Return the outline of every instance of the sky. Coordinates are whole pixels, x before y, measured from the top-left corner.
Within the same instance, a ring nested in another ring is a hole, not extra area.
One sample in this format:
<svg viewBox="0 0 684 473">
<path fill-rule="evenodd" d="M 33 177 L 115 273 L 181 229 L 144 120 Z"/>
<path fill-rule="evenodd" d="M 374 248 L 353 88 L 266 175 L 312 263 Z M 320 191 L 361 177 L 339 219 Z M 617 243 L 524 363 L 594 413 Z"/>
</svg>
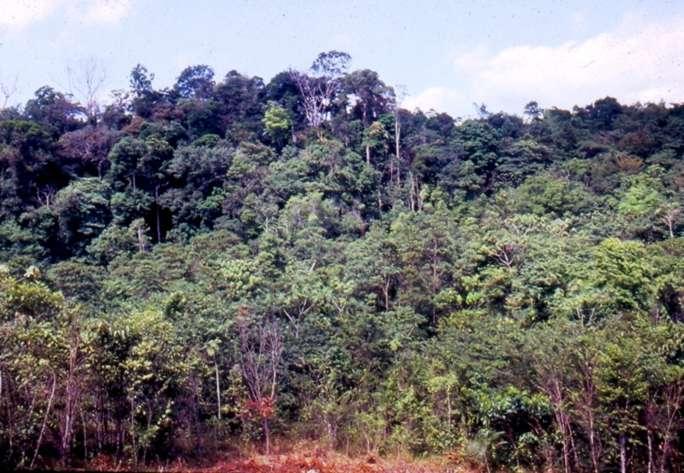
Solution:
<svg viewBox="0 0 684 473">
<path fill-rule="evenodd" d="M 476 104 L 486 104 L 488 110 L 521 114 L 524 105 L 534 99 L 544 108 L 582 106 L 609 94 L 624 103 L 645 102 L 684 102 L 684 0 L 635 0 L 529 0 L 472 1 L 450 0 L 281 0 L 0 0 L 0 106 L 7 95 L 11 104 L 24 102 L 43 84 L 79 96 L 79 77 L 86 66 L 96 64 L 97 76 L 104 78 L 103 90 L 127 88 L 129 71 L 139 62 L 155 74 L 154 87 L 170 86 L 183 68 L 195 64 L 209 64 L 219 77 L 234 69 L 246 75 L 262 77 L 265 81 L 287 68 L 306 69 L 319 52 L 335 49 L 351 53 L 353 69 L 369 68 L 377 71 L 385 82 L 402 91 L 404 107 L 447 112 L 455 116 L 472 116 Z"/>
</svg>

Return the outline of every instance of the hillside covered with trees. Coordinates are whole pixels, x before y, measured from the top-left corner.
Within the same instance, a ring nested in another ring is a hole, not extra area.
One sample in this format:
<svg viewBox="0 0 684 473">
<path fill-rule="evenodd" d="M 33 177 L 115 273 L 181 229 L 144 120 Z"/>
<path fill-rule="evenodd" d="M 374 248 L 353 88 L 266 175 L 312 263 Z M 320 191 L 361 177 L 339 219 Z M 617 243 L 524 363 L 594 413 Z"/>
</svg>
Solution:
<svg viewBox="0 0 684 473">
<path fill-rule="evenodd" d="M 610 96 L 570 111 L 530 104 L 518 116 L 479 109 L 479 119 L 456 119 L 444 113 L 402 110 L 392 88 L 371 70 L 350 70 L 348 54 L 333 51 L 319 55 L 309 71 L 284 71 L 267 82 L 232 71 L 219 78 L 207 65 L 187 67 L 171 88 L 154 89 L 151 74 L 140 64 L 131 71 L 130 90 L 116 92 L 106 106 L 43 86 L 25 105 L 0 110 L 0 466 L 27 468 L 88 465 L 104 457 L 133 469 L 180 459 L 201 464 L 223 452 L 254 445 L 266 454 L 295 440 L 310 440 L 348 454 L 443 456 L 455 464 L 490 471 L 628 472 L 681 472 L 684 459 L 684 104 L 621 104 Z"/>
</svg>

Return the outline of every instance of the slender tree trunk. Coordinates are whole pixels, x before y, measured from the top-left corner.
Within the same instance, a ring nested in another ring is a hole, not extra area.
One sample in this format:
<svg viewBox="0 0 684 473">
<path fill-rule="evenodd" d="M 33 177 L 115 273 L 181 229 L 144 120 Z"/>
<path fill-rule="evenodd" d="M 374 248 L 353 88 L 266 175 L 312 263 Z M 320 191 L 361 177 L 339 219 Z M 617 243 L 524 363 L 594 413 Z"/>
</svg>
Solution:
<svg viewBox="0 0 684 473">
<path fill-rule="evenodd" d="M 144 234 L 142 226 L 138 226 L 137 231 L 138 244 L 138 248 L 140 253 L 144 253 L 145 249 Z"/>
<path fill-rule="evenodd" d="M 627 473 L 627 468 L 626 445 L 627 439 L 625 434 L 621 433 L 619 437 L 620 463 L 620 473 Z"/>
<path fill-rule="evenodd" d="M 47 407 L 43 420 L 41 428 L 34 452 L 29 468 L 32 469 L 34 465 L 37 458 L 39 452 L 49 416 L 52 406 L 54 398 L 56 387 L 57 379 L 55 374 L 53 372 L 52 379 L 52 385 Z"/>
<path fill-rule="evenodd" d="M 583 382 L 583 400 L 584 410 L 588 426 L 588 431 L 590 455 L 593 473 L 599 473 L 600 453 L 600 438 L 598 438 L 596 431 L 595 406 L 596 394 L 594 379 L 594 362 L 590 357 L 585 359 L 582 364 Z"/>
<path fill-rule="evenodd" d="M 660 473 L 664 473 L 670 457 L 672 449 L 672 441 L 676 436 L 677 421 L 682 403 L 682 396 L 684 393 L 684 384 L 680 381 L 667 387 L 664 392 L 665 418 L 662 423 L 661 432 L 662 437 L 660 449 L 659 467 Z"/>
<path fill-rule="evenodd" d="M 76 411 L 76 407 L 78 403 L 79 391 L 77 380 L 79 345 L 78 332 L 73 332 L 69 349 L 68 373 L 66 381 L 65 392 L 64 419 L 62 428 L 61 449 L 62 456 L 66 458 L 69 454 L 72 441 Z"/>
<path fill-rule="evenodd" d="M 385 310 L 389 310 L 389 298 L 390 280 L 389 278 L 385 278 L 385 283 L 383 287 L 383 292 L 384 300 Z"/>
<path fill-rule="evenodd" d="M 216 386 L 217 408 L 217 418 L 220 422 L 221 418 L 221 395 L 220 384 L 219 369 L 218 364 L 215 360 L 215 380 Z"/>
<path fill-rule="evenodd" d="M 161 239 L 160 218 L 160 213 L 158 200 L 159 198 L 159 186 L 155 186 L 155 209 L 156 225 L 157 241 L 158 243 L 162 241 Z"/>
<path fill-rule="evenodd" d="M 449 429 L 451 428 L 452 418 L 452 406 L 450 392 L 450 388 L 447 388 L 446 394 L 447 412 L 447 425 Z"/>
<path fill-rule="evenodd" d="M 420 195 L 420 188 L 419 184 L 418 179 L 415 175 L 411 173 L 410 176 L 411 183 L 412 205 L 412 211 L 418 211 L 422 210 L 422 199 Z"/>
<path fill-rule="evenodd" d="M 599 473 L 598 460 L 598 455 L 596 443 L 594 422 L 594 418 L 591 405 L 589 406 L 589 436 L 590 450 L 593 472 L 595 473 Z"/>
<path fill-rule="evenodd" d="M 649 429 L 647 433 L 647 440 L 648 458 L 648 462 L 647 473 L 654 473 L 653 470 L 653 435 L 651 430 Z"/>
<path fill-rule="evenodd" d="M 102 451 L 103 435 L 105 420 L 105 415 L 101 389 L 98 389 L 96 401 L 97 410 L 96 421 L 96 433 L 95 431 L 96 439 L 96 451 L 98 452 Z"/>
<path fill-rule="evenodd" d="M 400 161 L 400 136 L 401 128 L 399 122 L 399 117 L 397 112 L 395 115 L 395 157 L 398 164 Z"/>
<path fill-rule="evenodd" d="M 575 465 L 575 467 L 579 467 L 580 463 L 579 455 L 578 453 L 578 449 L 576 448 L 574 436 L 570 420 L 567 414 L 564 415 L 566 424 L 566 428 L 568 433 L 568 438 L 569 436 L 571 450 L 573 454 Z"/>
<path fill-rule="evenodd" d="M 81 423 L 82 427 L 83 443 L 84 456 L 83 457 L 84 461 L 87 461 L 88 456 L 87 435 L 87 427 L 82 407 L 80 410 Z"/>
<path fill-rule="evenodd" d="M 659 473 L 665 473 L 665 469 L 667 462 L 667 445 L 665 440 L 663 440 L 661 444 L 661 452 L 659 466 Z"/>
<path fill-rule="evenodd" d="M 325 420 L 326 428 L 326 432 L 330 448 L 335 448 L 337 440 L 337 428 L 336 419 L 332 416 L 326 415 Z"/>
<path fill-rule="evenodd" d="M 138 464 L 138 455 L 136 442 L 135 423 L 135 405 L 132 397 L 130 400 L 130 432 L 133 464 L 136 465 Z"/>
<path fill-rule="evenodd" d="M 394 182 L 395 164 L 395 160 L 396 159 L 392 158 L 389 163 L 389 181 L 390 187 Z"/>
<path fill-rule="evenodd" d="M 265 453 L 266 455 L 270 455 L 271 444 L 270 443 L 270 427 L 269 423 L 268 418 L 264 417 L 262 420 L 262 425 L 264 433 L 265 449 Z"/>
<path fill-rule="evenodd" d="M 415 182 L 413 176 L 413 175 L 410 171 L 408 177 L 410 181 L 409 200 L 409 206 L 411 211 L 416 211 L 416 191 Z"/>
<path fill-rule="evenodd" d="M 569 439 L 570 435 L 567 429 L 567 424 L 563 407 L 563 401 L 562 392 L 558 380 L 554 378 L 549 384 L 546 389 L 552 402 L 555 421 L 561 437 L 564 473 L 571 473 L 571 468 L 570 451 L 571 451 Z"/>
<path fill-rule="evenodd" d="M 562 419 L 562 414 L 560 414 L 561 434 L 562 442 L 562 446 L 564 466 L 564 473 L 570 473 L 571 469 L 570 464 L 570 452 L 568 438 L 564 423 Z"/>
</svg>

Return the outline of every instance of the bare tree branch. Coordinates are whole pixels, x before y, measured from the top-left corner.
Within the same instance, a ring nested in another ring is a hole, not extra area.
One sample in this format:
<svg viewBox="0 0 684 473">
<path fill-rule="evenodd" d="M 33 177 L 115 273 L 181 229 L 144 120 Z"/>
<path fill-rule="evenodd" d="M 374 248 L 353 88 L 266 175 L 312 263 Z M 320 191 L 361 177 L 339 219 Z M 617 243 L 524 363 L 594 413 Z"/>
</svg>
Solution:
<svg viewBox="0 0 684 473">
<path fill-rule="evenodd" d="M 67 65 L 67 74 L 69 89 L 70 93 L 78 100 L 85 109 L 89 120 L 94 121 L 96 120 L 100 110 L 98 99 L 104 83 L 106 79 L 106 71 L 98 62 L 95 58 L 91 57 L 82 61 L 75 66 Z"/>
</svg>

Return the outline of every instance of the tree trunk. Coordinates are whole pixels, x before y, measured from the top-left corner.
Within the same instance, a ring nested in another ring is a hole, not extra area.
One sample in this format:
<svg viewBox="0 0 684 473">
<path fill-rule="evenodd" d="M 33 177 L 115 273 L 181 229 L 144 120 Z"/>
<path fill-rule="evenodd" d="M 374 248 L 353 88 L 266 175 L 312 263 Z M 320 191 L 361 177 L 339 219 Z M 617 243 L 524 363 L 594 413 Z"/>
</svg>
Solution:
<svg viewBox="0 0 684 473">
<path fill-rule="evenodd" d="M 157 242 L 159 243 L 163 240 L 161 240 L 160 217 L 159 202 L 158 204 L 159 193 L 158 195 L 159 186 L 155 186 L 155 210 L 156 224 Z"/>
<path fill-rule="evenodd" d="M 68 368 L 65 390 L 64 417 L 61 442 L 61 452 L 63 457 L 69 457 L 74 432 L 74 428 L 77 406 L 79 402 L 80 392 L 78 381 L 79 347 L 80 336 L 76 328 L 72 331 L 69 349 Z"/>
<path fill-rule="evenodd" d="M 135 421 L 135 408 L 134 399 L 130 397 L 130 436 L 133 465 L 138 465 L 138 454 L 136 442 Z"/>
<path fill-rule="evenodd" d="M 32 469 L 37 458 L 42 441 L 53 402 L 55 393 L 57 380 L 55 375 L 53 372 L 52 379 L 52 386 L 46 410 L 37 442 L 32 460 L 30 464 L 29 468 Z"/>
<path fill-rule="evenodd" d="M 268 419 L 264 417 L 262 421 L 263 431 L 264 431 L 265 453 L 266 455 L 270 455 L 270 427 Z"/>
<path fill-rule="evenodd" d="M 87 428 L 85 418 L 83 411 L 81 407 L 80 412 L 81 421 L 83 440 L 83 446 L 84 454 L 83 458 L 86 462 L 88 458 L 87 435 Z"/>
<path fill-rule="evenodd" d="M 217 408 L 217 418 L 220 422 L 221 418 L 221 395 L 220 386 L 219 369 L 218 364 L 219 363 L 215 362 L 215 378 L 216 386 Z"/>
<path fill-rule="evenodd" d="M 564 473 L 570 473 L 571 470 L 570 465 L 570 454 L 569 443 L 567 438 L 567 434 L 564 424 L 562 420 L 562 413 L 561 416 L 561 423 L 563 424 L 561 428 L 562 445 L 564 466 Z"/>
<path fill-rule="evenodd" d="M 138 226 L 137 231 L 138 244 L 138 248 L 140 253 L 145 253 L 144 235 L 142 226 Z"/>
<path fill-rule="evenodd" d="M 401 130 L 398 118 L 398 113 L 395 117 L 395 156 L 398 162 L 400 159 L 400 132 Z"/>
<path fill-rule="evenodd" d="M 563 459 L 564 473 L 571 473 L 571 464 L 570 453 L 571 451 L 569 438 L 572 434 L 567 431 L 567 424 L 565 418 L 565 413 L 563 407 L 563 401 L 562 392 L 558 380 L 552 380 L 546 390 L 552 402 L 555 420 L 561 436 L 562 449 Z"/>
<path fill-rule="evenodd" d="M 595 428 L 595 422 L 593 410 L 593 406 L 590 405 L 586 408 L 588 409 L 589 423 L 589 438 L 590 454 L 592 463 L 593 473 L 599 473 L 599 456 Z"/>
<path fill-rule="evenodd" d="M 626 436 L 623 432 L 619 437 L 620 462 L 620 473 L 627 473 L 627 467 L 626 462 L 627 464 L 626 451 L 626 444 L 627 440 Z"/>
<path fill-rule="evenodd" d="M 449 429 L 451 429 L 452 417 L 452 406 L 450 392 L 450 388 L 447 388 L 446 392 L 447 414 L 447 425 Z"/>
<path fill-rule="evenodd" d="M 664 473 L 670 457 L 672 449 L 672 440 L 676 437 L 677 421 L 682 403 L 682 396 L 684 393 L 684 384 L 680 381 L 667 387 L 664 392 L 664 403 L 665 412 L 663 412 L 665 417 L 661 423 L 660 431 L 662 438 L 660 448 L 659 468 L 660 473 Z"/>
<path fill-rule="evenodd" d="M 410 181 L 409 200 L 409 206 L 411 211 L 416 211 L 417 207 L 417 194 L 416 185 L 415 181 L 411 172 L 410 171 L 408 177 Z"/>
<path fill-rule="evenodd" d="M 573 454 L 574 458 L 575 466 L 579 468 L 580 462 L 580 457 L 579 459 L 578 449 L 576 448 L 573 431 L 571 426 L 569 417 L 566 414 L 564 417 L 565 419 L 567 432 L 569 437 L 571 450 Z"/>
<path fill-rule="evenodd" d="M 648 458 L 648 462 L 647 473 L 653 473 L 653 435 L 651 431 L 649 430 L 647 434 L 647 440 Z"/>
<path fill-rule="evenodd" d="M 385 310 L 389 310 L 389 296 L 390 282 L 389 278 L 385 278 L 385 283 L 383 286 L 383 294 L 384 300 Z"/>
<path fill-rule="evenodd" d="M 400 140 L 401 126 L 400 128 L 398 108 L 395 113 L 395 148 L 396 170 L 396 184 L 399 185 L 400 183 L 400 171 L 399 173 L 401 159 L 400 148 Z"/>
</svg>

